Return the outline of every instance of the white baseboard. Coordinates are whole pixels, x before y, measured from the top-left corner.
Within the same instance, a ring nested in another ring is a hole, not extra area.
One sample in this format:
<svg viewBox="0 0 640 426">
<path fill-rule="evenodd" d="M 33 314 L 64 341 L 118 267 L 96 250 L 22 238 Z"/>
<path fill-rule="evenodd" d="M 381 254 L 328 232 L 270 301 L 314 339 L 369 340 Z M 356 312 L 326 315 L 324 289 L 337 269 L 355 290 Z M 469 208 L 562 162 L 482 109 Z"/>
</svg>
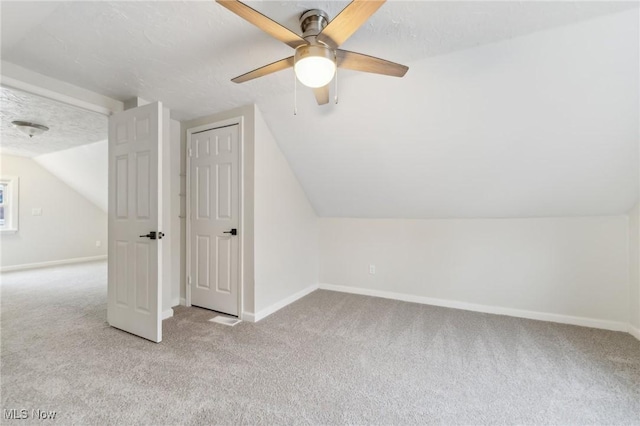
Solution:
<svg viewBox="0 0 640 426">
<path fill-rule="evenodd" d="M 638 328 L 636 328 L 630 324 L 628 327 L 628 332 L 637 339 L 640 340 L 640 329 Z"/>
<path fill-rule="evenodd" d="M 181 297 L 179 300 L 179 304 L 182 306 L 186 306 L 186 299 Z"/>
<path fill-rule="evenodd" d="M 173 309 L 171 308 L 168 309 L 163 311 L 162 314 L 162 320 L 164 320 L 173 317 L 174 313 Z"/>
<path fill-rule="evenodd" d="M 318 289 L 318 285 L 314 284 L 285 298 L 254 314 L 253 313 L 243 312 L 243 320 L 250 322 L 257 322 L 272 314 L 286 306 L 292 303 Z"/>
<path fill-rule="evenodd" d="M 464 302 L 426 297 L 371 289 L 329 284 L 320 284 L 319 289 L 385 298 L 416 303 L 485 313 L 510 316 L 544 321 L 575 325 L 617 331 L 629 331 L 629 324 L 621 322 L 588 318 L 557 314 L 524 310 L 468 303 Z"/>
<path fill-rule="evenodd" d="M 243 312 L 241 318 L 243 321 L 248 322 L 256 322 L 254 313 L 247 312 Z"/>
<path fill-rule="evenodd" d="M 6 272 L 33 269 L 56 266 L 70 264 L 87 262 L 103 260 L 107 260 L 107 255 L 102 255 L 98 256 L 66 259 L 34 263 L 8 266 L 0 267 L 0 272 Z"/>
<path fill-rule="evenodd" d="M 171 306 L 174 307 L 180 305 L 180 298 L 174 298 L 171 303 Z"/>
</svg>

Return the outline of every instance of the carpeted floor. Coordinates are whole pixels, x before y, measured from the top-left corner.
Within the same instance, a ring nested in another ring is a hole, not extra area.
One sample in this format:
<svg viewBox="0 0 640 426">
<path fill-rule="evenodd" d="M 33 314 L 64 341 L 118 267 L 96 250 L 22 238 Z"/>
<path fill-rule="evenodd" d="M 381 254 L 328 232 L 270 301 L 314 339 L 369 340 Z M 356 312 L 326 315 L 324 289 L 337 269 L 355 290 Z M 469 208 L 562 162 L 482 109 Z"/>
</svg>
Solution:
<svg viewBox="0 0 640 426">
<path fill-rule="evenodd" d="M 57 411 L 55 423 L 94 424 L 568 424 L 640 424 L 640 342 L 628 334 L 498 316 L 319 290 L 256 324 L 242 323 L 234 327 L 207 322 L 214 314 L 198 308 L 177 308 L 175 317 L 164 321 L 164 341 L 156 345 L 106 325 L 106 266 L 103 262 L 48 269 L 2 274 L 1 327 L 1 409 Z M 2 419 L 2 424 L 25 423 Z"/>
</svg>

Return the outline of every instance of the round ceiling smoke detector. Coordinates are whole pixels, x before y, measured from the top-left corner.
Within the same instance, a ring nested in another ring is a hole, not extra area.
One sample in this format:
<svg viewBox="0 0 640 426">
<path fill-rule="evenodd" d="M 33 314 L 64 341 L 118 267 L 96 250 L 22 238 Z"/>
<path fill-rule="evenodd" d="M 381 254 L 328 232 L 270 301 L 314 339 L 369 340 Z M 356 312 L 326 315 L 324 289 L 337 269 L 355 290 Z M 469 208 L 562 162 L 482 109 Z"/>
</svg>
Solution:
<svg viewBox="0 0 640 426">
<path fill-rule="evenodd" d="M 26 134 L 31 138 L 31 137 L 39 135 L 49 130 L 50 129 L 46 126 L 30 122 L 22 121 L 12 121 L 12 123 L 17 129 Z"/>
</svg>

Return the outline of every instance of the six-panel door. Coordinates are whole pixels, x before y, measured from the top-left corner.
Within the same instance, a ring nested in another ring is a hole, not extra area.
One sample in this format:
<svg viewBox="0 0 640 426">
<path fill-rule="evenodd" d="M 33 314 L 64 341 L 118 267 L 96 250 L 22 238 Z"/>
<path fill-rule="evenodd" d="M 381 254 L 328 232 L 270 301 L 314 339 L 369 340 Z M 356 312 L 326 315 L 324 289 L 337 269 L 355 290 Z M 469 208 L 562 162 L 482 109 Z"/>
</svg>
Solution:
<svg viewBox="0 0 640 426">
<path fill-rule="evenodd" d="M 192 134 L 191 138 L 190 155 L 190 210 L 191 214 L 190 249 L 191 304 L 197 306 L 233 315 L 238 315 L 239 247 L 239 236 L 232 234 L 232 230 L 239 228 L 239 170 L 240 154 L 238 124 Z"/>
<path fill-rule="evenodd" d="M 161 139 L 162 107 L 160 102 L 114 114 L 109 120 L 109 176 L 108 273 L 108 321 L 110 325 L 158 343 L 162 338 L 161 313 L 161 284 L 160 261 L 162 254 L 162 241 L 143 237 L 153 231 L 158 231 L 161 220 L 161 181 L 159 177 L 159 160 L 161 156 Z"/>
</svg>

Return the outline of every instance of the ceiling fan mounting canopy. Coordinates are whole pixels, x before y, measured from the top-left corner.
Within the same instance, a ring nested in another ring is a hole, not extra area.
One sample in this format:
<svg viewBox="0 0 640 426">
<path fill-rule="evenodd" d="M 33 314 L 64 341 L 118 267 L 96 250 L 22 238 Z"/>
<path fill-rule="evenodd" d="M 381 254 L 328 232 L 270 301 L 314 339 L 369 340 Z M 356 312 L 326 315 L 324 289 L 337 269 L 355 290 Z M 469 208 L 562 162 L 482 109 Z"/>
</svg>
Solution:
<svg viewBox="0 0 640 426">
<path fill-rule="evenodd" d="M 324 11 L 317 9 L 313 9 L 305 12 L 301 15 L 299 20 L 302 32 L 302 38 L 308 41 L 308 37 L 313 37 L 315 42 L 315 37 L 325 28 L 329 21 L 329 17 Z"/>
<path fill-rule="evenodd" d="M 288 57 L 256 69 L 232 79 L 236 83 L 241 83 L 279 71 L 293 67 L 297 78 L 304 84 L 313 88 L 318 105 L 328 104 L 329 100 L 329 83 L 335 74 L 336 67 L 403 78 L 409 68 L 406 66 L 382 59 L 338 48 L 383 5 L 386 0 L 354 0 L 331 21 L 323 10 L 316 9 L 308 10 L 301 15 L 299 20 L 302 32 L 302 37 L 238 0 L 215 0 L 221 5 L 259 28 L 273 37 L 296 49 L 294 56 Z"/>
</svg>

